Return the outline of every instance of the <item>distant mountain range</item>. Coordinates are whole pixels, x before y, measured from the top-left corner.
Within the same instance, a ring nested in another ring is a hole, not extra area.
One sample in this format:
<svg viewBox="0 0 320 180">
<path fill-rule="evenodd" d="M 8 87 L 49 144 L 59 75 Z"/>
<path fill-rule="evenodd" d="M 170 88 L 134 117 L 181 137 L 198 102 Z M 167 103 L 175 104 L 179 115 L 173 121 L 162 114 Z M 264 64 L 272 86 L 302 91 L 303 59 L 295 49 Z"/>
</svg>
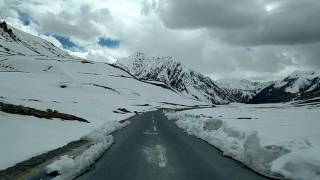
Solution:
<svg viewBox="0 0 320 180">
<path fill-rule="evenodd" d="M 148 56 L 144 53 L 138 52 L 126 58 L 119 59 L 116 63 L 111 65 L 130 74 L 136 79 L 143 82 L 170 89 L 184 98 L 212 104 L 226 104 L 234 102 L 249 103 L 273 103 L 295 101 L 308 101 L 320 97 L 320 71 L 297 71 L 282 80 L 273 82 L 253 82 L 242 79 L 238 80 L 227 79 L 215 81 L 208 77 L 185 66 L 180 62 L 170 56 L 162 57 L 156 57 Z M 11 27 L 4 22 L 0 22 L 0 57 L 22 56 L 31 57 L 34 59 L 41 57 L 47 58 L 56 57 L 62 58 L 58 61 L 63 61 L 62 59 L 70 59 L 87 63 L 93 63 L 83 59 L 74 57 L 45 40 L 21 31 Z M 14 67 L 9 64 L 1 63 L 0 70 L 11 71 L 18 71 L 18 63 Z M 21 63 L 21 69 L 24 69 Z"/>
<path fill-rule="evenodd" d="M 150 57 L 143 53 L 140 52 L 126 58 L 119 59 L 116 65 L 124 69 L 140 80 L 160 82 L 177 91 L 187 96 L 196 100 L 203 101 L 215 104 L 224 104 L 233 102 L 250 103 L 272 103 L 285 102 L 297 100 L 306 100 L 312 98 L 319 97 L 320 77 L 320 73 L 315 71 L 297 71 L 284 79 L 279 81 L 263 82 L 254 82 L 243 79 L 223 79 L 216 81 L 214 81 L 200 73 L 186 67 L 172 57 Z"/>
</svg>

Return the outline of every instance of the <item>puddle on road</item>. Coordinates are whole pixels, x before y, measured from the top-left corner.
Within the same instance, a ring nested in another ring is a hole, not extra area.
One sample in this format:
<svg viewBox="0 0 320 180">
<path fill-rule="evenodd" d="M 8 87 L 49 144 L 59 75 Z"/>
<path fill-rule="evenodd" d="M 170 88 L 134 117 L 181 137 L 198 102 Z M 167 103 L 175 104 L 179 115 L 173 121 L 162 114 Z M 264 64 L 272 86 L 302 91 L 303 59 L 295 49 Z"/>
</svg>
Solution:
<svg viewBox="0 0 320 180">
<path fill-rule="evenodd" d="M 167 165 L 166 148 L 159 144 L 154 146 L 148 147 L 144 147 L 142 150 L 145 156 L 145 157 L 149 163 L 154 164 L 162 168 L 165 168 Z"/>
</svg>

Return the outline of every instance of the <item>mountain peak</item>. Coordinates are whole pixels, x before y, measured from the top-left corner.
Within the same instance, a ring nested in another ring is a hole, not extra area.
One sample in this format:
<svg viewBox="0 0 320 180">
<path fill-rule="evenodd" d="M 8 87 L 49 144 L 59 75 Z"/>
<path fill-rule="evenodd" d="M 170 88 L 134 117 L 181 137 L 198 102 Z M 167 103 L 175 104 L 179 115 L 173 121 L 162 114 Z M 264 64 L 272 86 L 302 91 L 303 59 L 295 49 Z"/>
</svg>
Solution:
<svg viewBox="0 0 320 180">
<path fill-rule="evenodd" d="M 210 78 L 203 75 L 186 67 L 180 62 L 171 56 L 153 57 L 140 52 L 138 52 L 133 55 L 127 58 L 123 58 L 119 60 L 116 64 L 121 67 L 126 69 L 137 78 L 141 80 L 148 81 L 156 81 L 161 82 L 172 88 L 176 90 L 182 94 L 197 100 L 209 102 L 215 104 L 223 104 L 228 103 L 233 101 L 227 94 L 224 90 L 218 87 Z"/>
<path fill-rule="evenodd" d="M 146 59 L 146 54 L 142 52 L 137 52 L 135 53 L 130 56 L 129 57 L 134 60 L 138 60 L 136 59 L 142 60 Z"/>
<path fill-rule="evenodd" d="M 146 61 L 150 62 L 148 61 L 153 61 L 168 62 L 177 63 L 181 64 L 182 63 L 171 56 L 161 56 L 157 57 L 148 55 L 145 53 L 141 52 L 137 52 L 133 54 L 127 58 L 120 59 L 120 63 L 123 63 L 124 59 L 129 59 L 131 61 Z"/>
<path fill-rule="evenodd" d="M 16 40 L 17 38 L 15 34 L 14 34 L 12 30 L 7 24 L 5 21 L 1 21 L 3 22 L 0 22 L 0 27 L 4 33 L 7 33 L 12 39 Z"/>
<path fill-rule="evenodd" d="M 59 57 L 72 57 L 66 52 L 53 45 L 53 44 L 45 40 L 19 30 L 9 25 L 4 21 L 0 21 L 0 50 L 2 51 L 2 55 L 29 55 L 36 56 Z"/>
</svg>

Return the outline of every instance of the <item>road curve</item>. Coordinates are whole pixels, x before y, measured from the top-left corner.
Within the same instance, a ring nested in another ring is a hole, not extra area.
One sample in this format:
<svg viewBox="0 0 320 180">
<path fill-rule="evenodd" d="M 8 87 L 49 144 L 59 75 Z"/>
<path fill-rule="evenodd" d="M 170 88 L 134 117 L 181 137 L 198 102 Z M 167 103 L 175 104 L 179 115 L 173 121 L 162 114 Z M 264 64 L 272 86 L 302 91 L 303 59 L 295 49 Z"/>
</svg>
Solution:
<svg viewBox="0 0 320 180">
<path fill-rule="evenodd" d="M 79 180 L 102 180 L 106 179 L 111 180 L 210 180 L 261 180 L 266 178 L 259 175 L 250 170 L 240 163 L 224 156 L 221 152 L 212 146 L 205 142 L 192 136 L 187 135 L 181 129 L 177 128 L 173 121 L 168 121 L 161 111 L 154 111 L 133 117 L 129 126 L 113 134 L 115 143 L 102 157 L 95 165 L 84 174 L 76 178 Z"/>
</svg>

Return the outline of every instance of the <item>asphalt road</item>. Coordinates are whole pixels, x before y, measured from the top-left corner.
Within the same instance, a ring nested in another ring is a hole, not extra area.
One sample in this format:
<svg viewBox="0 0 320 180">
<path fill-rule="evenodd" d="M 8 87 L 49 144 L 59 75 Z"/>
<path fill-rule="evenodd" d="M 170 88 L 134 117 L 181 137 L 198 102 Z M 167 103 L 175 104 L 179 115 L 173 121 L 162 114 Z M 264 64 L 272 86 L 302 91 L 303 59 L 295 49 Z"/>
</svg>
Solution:
<svg viewBox="0 0 320 180">
<path fill-rule="evenodd" d="M 221 152 L 207 143 L 192 136 L 186 134 L 181 129 L 177 128 L 173 121 L 169 121 L 160 111 L 156 111 L 137 116 L 131 119 L 131 125 L 119 131 L 114 134 L 115 143 L 89 171 L 76 179 L 81 180 L 102 180 L 106 179 L 111 180 L 210 180 L 255 180 L 266 179 L 250 170 L 240 163 L 229 158 L 223 156 Z"/>
</svg>

